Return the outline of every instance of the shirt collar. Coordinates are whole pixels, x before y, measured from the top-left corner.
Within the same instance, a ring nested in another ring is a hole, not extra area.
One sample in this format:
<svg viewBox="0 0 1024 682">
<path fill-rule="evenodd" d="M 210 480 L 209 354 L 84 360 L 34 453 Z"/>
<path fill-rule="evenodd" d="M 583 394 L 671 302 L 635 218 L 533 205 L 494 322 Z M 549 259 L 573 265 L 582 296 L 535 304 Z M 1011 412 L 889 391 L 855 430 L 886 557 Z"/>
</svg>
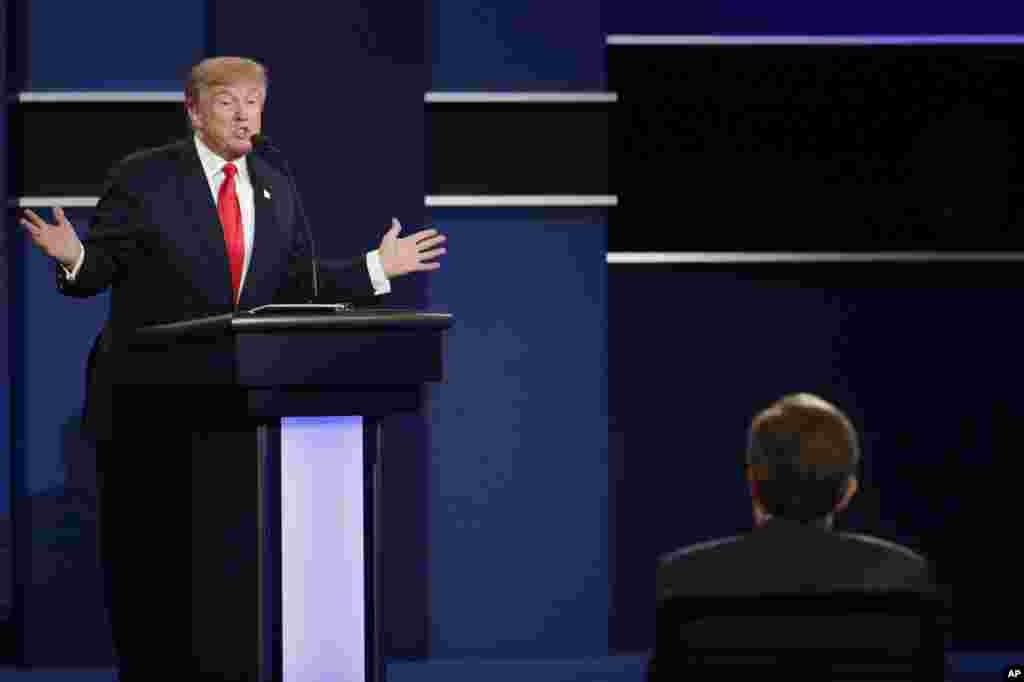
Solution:
<svg viewBox="0 0 1024 682">
<path fill-rule="evenodd" d="M 211 179 L 219 173 L 221 173 L 224 166 L 227 162 L 221 157 L 211 150 L 200 138 L 197 132 L 194 136 L 194 140 L 199 158 L 207 178 Z M 233 162 L 237 168 L 239 180 L 248 180 L 247 157 L 243 156 Z"/>
<path fill-rule="evenodd" d="M 807 521 L 800 521 L 782 518 L 769 515 L 763 527 L 771 526 L 775 528 L 785 528 L 808 527 L 826 530 L 832 530 L 834 526 L 834 514 L 830 514 L 825 517 Z"/>
</svg>

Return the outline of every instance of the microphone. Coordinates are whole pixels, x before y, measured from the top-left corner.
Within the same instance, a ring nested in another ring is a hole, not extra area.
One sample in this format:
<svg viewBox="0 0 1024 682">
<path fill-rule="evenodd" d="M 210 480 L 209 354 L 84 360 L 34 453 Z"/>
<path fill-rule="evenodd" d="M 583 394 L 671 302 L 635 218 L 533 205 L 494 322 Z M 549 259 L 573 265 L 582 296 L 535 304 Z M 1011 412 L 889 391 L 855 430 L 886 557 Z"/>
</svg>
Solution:
<svg viewBox="0 0 1024 682">
<path fill-rule="evenodd" d="M 315 244 L 310 224 L 307 218 L 294 174 L 287 159 L 278 147 L 273 144 L 268 136 L 258 133 L 251 137 L 251 141 L 254 151 L 261 154 L 272 153 L 280 160 L 286 175 L 289 179 L 295 195 L 300 217 L 305 226 L 310 245 L 311 254 L 313 297 L 314 302 L 318 297 L 319 292 L 318 279 L 318 262 Z"/>
</svg>

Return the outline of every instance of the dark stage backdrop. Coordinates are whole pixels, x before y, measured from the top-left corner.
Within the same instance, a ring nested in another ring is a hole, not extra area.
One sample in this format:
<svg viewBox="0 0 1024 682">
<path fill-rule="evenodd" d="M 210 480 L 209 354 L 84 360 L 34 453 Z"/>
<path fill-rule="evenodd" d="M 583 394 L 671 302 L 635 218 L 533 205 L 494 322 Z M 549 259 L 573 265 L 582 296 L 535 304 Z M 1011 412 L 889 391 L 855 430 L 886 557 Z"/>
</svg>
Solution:
<svg viewBox="0 0 1024 682">
<path fill-rule="evenodd" d="M 1024 195 L 1024 169 L 1019 161 L 1024 134 L 1019 84 L 1024 81 L 1024 38 L 1004 44 L 928 43 L 821 45 L 712 45 L 648 47 L 611 46 L 609 53 L 610 77 L 623 100 L 615 110 L 613 183 L 626 217 L 646 211 L 679 216 L 681 224 L 674 230 L 613 229 L 610 245 L 612 251 L 821 251 L 1000 250 L 1024 246 L 1018 227 Z"/>
<path fill-rule="evenodd" d="M 423 93 L 429 76 L 424 61 L 424 6 L 419 3 L 371 0 L 339 3 L 303 3 L 301 12 L 279 5 L 271 11 L 253 11 L 253 3 L 229 0 L 211 3 L 211 55 L 245 55 L 265 62 L 271 82 L 263 129 L 287 155 L 298 181 L 322 259 L 341 259 L 375 249 L 394 215 L 404 224 L 405 234 L 421 227 L 426 217 L 423 203 L 424 171 Z M 383 573 L 382 577 L 384 652 L 391 657 L 425 655 L 427 613 L 426 550 L 428 425 L 424 414 L 389 418 L 384 427 Z M 421 305 L 427 303 L 426 275 L 418 273 L 396 281 L 387 305 Z"/>
<path fill-rule="evenodd" d="M 609 281 L 610 423 L 612 523 L 614 577 L 612 641 L 615 650 L 645 650 L 652 642 L 655 558 L 682 545 L 746 531 L 751 527 L 750 504 L 742 469 L 746 430 L 753 415 L 784 394 L 803 391 L 819 394 L 847 411 L 863 438 L 862 488 L 838 524 L 841 529 L 873 534 L 914 547 L 936 562 L 940 580 L 953 587 L 957 647 L 964 649 L 1019 645 L 1020 630 L 1012 621 L 1022 607 L 1015 562 L 1005 554 L 1017 533 L 1016 486 L 1023 470 L 1012 443 L 1024 411 L 1020 394 L 1019 339 L 1023 327 L 1014 311 L 1023 292 L 1018 265 L 920 264 L 888 265 L 875 264 L 708 266 L 613 266 Z M 640 296 L 643 291 L 672 292 L 670 300 Z"/>
<path fill-rule="evenodd" d="M 864 486 L 840 525 L 911 545 L 935 560 L 940 576 L 954 591 L 954 645 L 962 650 L 1021 646 L 1020 631 L 1008 616 L 1024 607 L 1005 542 L 1017 534 L 1014 485 L 1022 470 L 1012 448 L 1014 428 L 1024 416 L 1017 345 L 1021 327 L 1015 313 L 1023 257 L 1000 263 L 982 260 L 977 251 L 1009 256 L 1020 247 L 1019 83 L 1022 63 L 1020 46 L 806 47 L 611 47 L 609 83 L 622 97 L 613 131 L 613 185 L 621 198 L 608 229 L 611 252 L 685 252 L 692 263 L 674 266 L 612 264 L 609 279 L 609 381 L 612 609 L 610 635 L 613 651 L 645 651 L 653 641 L 653 580 L 657 555 L 688 544 L 749 529 L 750 507 L 741 469 L 745 431 L 753 414 L 786 393 L 810 390 L 846 409 L 864 436 Z M 815 262 L 814 252 L 862 252 L 863 262 L 729 263 L 731 257 L 765 258 L 765 252 L 793 252 Z M 904 256 L 901 262 L 884 262 L 907 252 L 963 253 L 950 263 Z"/>
</svg>

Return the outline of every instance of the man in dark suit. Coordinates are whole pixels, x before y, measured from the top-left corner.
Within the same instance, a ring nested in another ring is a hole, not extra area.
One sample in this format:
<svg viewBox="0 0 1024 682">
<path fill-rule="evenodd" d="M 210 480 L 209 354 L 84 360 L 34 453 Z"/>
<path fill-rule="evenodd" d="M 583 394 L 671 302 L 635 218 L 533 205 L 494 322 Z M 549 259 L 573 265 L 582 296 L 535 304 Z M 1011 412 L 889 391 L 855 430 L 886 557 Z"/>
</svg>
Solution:
<svg viewBox="0 0 1024 682">
<path fill-rule="evenodd" d="M 109 175 L 88 236 L 83 245 L 60 208 L 55 208 L 56 224 L 49 224 L 29 209 L 21 222 L 39 247 L 58 262 L 58 286 L 66 296 L 91 296 L 111 287 L 111 316 L 96 344 L 89 372 L 85 425 L 100 440 L 109 436 L 109 369 L 121 335 L 140 326 L 230 312 L 263 304 L 308 302 L 313 297 L 312 248 L 292 184 L 276 167 L 253 152 L 253 136 L 259 134 L 267 86 L 265 67 L 245 58 L 216 58 L 203 61 L 192 70 L 185 91 L 187 112 L 195 136 L 165 147 L 139 152 L 116 165 Z M 400 226 L 396 219 L 376 250 L 322 274 L 321 297 L 331 301 L 365 299 L 390 292 L 390 279 L 412 272 L 437 269 L 445 236 L 430 228 L 399 239 Z"/>
<path fill-rule="evenodd" d="M 929 593 L 935 589 L 931 565 L 925 558 L 910 549 L 872 536 L 832 531 L 834 517 L 848 506 L 858 487 L 857 471 L 860 455 L 857 435 L 849 419 L 838 408 L 809 393 L 786 396 L 756 416 L 750 427 L 745 469 L 753 506 L 754 529 L 747 534 L 691 545 L 659 559 L 656 579 L 658 605 L 673 597 L 733 597 L 844 591 L 902 590 Z M 753 635 L 763 641 L 770 633 L 760 631 Z M 651 680 L 659 657 L 656 653 L 651 669 Z M 728 636 L 739 638 L 744 635 L 737 631 Z"/>
<path fill-rule="evenodd" d="M 81 241 L 59 207 L 52 225 L 30 210 L 21 221 L 38 247 L 57 261 L 57 286 L 67 296 L 84 297 L 112 288 L 110 316 L 89 355 L 84 427 L 97 442 L 100 538 L 115 645 L 120 655 L 122 680 L 151 679 L 154 652 L 142 653 L 154 636 L 146 624 L 162 618 L 154 604 L 161 587 L 131 584 L 145 580 L 145 552 L 167 552 L 177 528 L 165 524 L 149 534 L 135 532 L 139 517 L 153 524 L 165 499 L 142 499 L 156 493 L 140 484 L 152 474 L 156 458 L 115 448 L 112 411 L 112 373 L 125 335 L 139 326 L 221 314 L 266 304 L 309 302 L 314 296 L 313 250 L 296 191 L 288 177 L 254 151 L 253 137 L 261 132 L 262 113 L 267 91 L 267 74 L 263 65 L 245 58 L 224 57 L 205 60 L 191 70 L 185 89 L 186 110 L 194 135 L 177 143 L 137 153 L 116 164 L 109 175 L 87 239 Z M 377 249 L 338 268 L 320 270 L 319 295 L 326 301 L 363 301 L 389 293 L 391 279 L 410 273 L 437 269 L 445 237 L 431 228 L 400 238 L 398 220 L 394 220 Z M 164 535 L 147 546 L 146 537 Z M 154 433 L 153 449 L 163 445 Z"/>
</svg>

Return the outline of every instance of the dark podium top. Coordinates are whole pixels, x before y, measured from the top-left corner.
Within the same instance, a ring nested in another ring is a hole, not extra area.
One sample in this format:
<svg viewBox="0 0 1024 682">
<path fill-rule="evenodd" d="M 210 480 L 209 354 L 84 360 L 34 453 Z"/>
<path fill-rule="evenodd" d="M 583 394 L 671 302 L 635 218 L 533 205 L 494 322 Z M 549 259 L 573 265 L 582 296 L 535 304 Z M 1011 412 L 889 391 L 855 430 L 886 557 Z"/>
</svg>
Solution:
<svg viewBox="0 0 1024 682">
<path fill-rule="evenodd" d="M 318 314 L 262 314 L 236 313 L 140 328 L 121 352 L 116 384 L 120 387 L 148 387 L 159 389 L 165 399 L 175 400 L 176 408 L 199 414 L 211 399 L 218 402 L 218 412 L 258 418 L 309 415 L 346 415 L 382 416 L 392 412 L 419 409 L 425 384 L 444 381 L 444 332 L 453 324 L 450 313 L 405 309 L 366 309 Z"/>
</svg>

